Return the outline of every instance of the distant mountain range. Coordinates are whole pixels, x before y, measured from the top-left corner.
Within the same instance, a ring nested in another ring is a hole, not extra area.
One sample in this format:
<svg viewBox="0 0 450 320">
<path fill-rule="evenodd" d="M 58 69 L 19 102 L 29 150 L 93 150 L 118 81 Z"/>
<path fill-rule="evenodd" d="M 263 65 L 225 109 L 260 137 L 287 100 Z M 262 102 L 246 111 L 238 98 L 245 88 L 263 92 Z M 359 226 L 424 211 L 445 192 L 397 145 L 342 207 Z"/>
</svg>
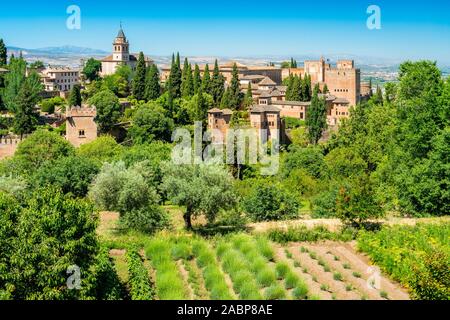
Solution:
<svg viewBox="0 0 450 320">
<path fill-rule="evenodd" d="M 73 46 L 66 45 L 68 46 L 52 47 L 47 47 L 35 49 L 30 49 L 14 47 L 7 47 L 10 52 L 18 53 L 22 51 L 24 55 L 52 55 L 50 56 L 57 55 L 103 55 L 108 54 L 108 52 L 101 50 L 89 48 Z"/>
<path fill-rule="evenodd" d="M 9 54 L 13 53 L 17 56 L 21 52 L 27 61 L 32 62 L 39 60 L 48 65 L 59 66 L 68 66 L 76 68 L 80 67 L 82 61 L 91 57 L 99 59 L 110 54 L 110 52 L 89 48 L 66 45 L 64 46 L 39 48 L 35 49 L 31 49 L 16 47 L 8 47 Z M 361 68 L 363 79 L 376 78 L 391 80 L 396 78 L 399 64 L 403 61 L 396 59 L 392 59 L 362 56 L 345 53 L 339 54 L 334 53 L 332 54 L 324 54 L 324 57 L 331 63 L 335 63 L 340 59 L 353 59 L 357 67 Z M 269 56 L 255 55 L 256 56 L 215 57 L 203 56 L 189 57 L 191 62 L 200 64 L 209 63 L 213 63 L 216 58 L 223 62 L 234 61 L 248 65 L 267 65 L 270 61 L 278 65 L 282 62 L 290 59 L 290 57 L 284 56 Z M 319 59 L 321 55 L 313 54 L 305 54 L 301 55 L 295 55 L 292 57 L 298 61 L 299 66 L 303 65 L 303 61 Z M 159 66 L 165 66 L 170 65 L 171 56 L 150 56 Z M 450 66 L 439 65 L 446 76 L 450 73 Z"/>
</svg>

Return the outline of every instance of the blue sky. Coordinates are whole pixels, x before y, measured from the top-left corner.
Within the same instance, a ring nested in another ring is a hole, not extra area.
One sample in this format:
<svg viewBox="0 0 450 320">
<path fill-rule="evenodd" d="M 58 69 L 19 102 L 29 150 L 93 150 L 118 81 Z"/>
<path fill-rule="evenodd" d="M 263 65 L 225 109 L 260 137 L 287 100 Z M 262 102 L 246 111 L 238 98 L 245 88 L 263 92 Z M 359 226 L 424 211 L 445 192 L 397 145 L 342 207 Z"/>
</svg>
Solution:
<svg viewBox="0 0 450 320">
<path fill-rule="evenodd" d="M 413 59 L 428 58 L 450 65 L 450 1 L 437 0 L 419 1 L 393 0 L 349 1 L 273 0 L 183 1 L 173 0 L 169 1 L 61 0 L 43 0 L 39 1 L 3 1 L 0 13 L 0 36 L 8 45 L 29 48 L 68 45 L 88 47 L 110 51 L 112 41 L 122 20 L 133 51 L 143 51 L 149 55 L 167 55 L 179 50 L 183 55 L 228 56 L 257 56 L 272 55 L 285 56 L 311 54 L 348 54 L 399 59 Z M 373 3 L 381 8 L 382 30 L 370 30 L 366 27 L 367 7 Z M 70 30 L 66 28 L 66 7 L 75 4 L 81 8 L 81 30 Z"/>
</svg>

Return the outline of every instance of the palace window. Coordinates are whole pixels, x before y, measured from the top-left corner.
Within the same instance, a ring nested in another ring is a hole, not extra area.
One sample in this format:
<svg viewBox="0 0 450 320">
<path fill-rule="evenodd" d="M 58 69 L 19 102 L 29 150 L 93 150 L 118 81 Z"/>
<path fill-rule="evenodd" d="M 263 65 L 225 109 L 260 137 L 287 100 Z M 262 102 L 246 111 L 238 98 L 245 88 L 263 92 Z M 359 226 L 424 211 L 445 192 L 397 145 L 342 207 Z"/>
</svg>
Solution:
<svg viewBox="0 0 450 320">
<path fill-rule="evenodd" d="M 79 138 L 84 138 L 85 136 L 85 131 L 86 130 L 82 129 L 80 130 L 79 131 Z"/>
</svg>

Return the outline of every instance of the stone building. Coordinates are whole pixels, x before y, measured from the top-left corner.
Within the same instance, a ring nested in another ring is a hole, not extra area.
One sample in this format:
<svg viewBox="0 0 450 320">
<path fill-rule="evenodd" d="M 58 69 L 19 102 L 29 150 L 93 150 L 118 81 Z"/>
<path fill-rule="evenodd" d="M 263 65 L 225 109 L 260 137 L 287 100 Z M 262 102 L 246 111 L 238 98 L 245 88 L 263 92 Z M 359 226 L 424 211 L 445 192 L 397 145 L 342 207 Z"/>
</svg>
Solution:
<svg viewBox="0 0 450 320">
<path fill-rule="evenodd" d="M 231 117 L 233 113 L 230 109 L 222 109 L 214 108 L 208 111 L 208 128 L 212 133 L 212 141 L 217 143 L 226 141 L 226 135 L 229 128 L 230 127 Z M 218 130 L 221 132 L 221 136 L 214 135 L 214 131 L 213 133 L 212 130 Z"/>
<path fill-rule="evenodd" d="M 66 112 L 66 138 L 70 143 L 76 147 L 78 147 L 82 145 L 94 141 L 98 136 L 98 130 L 96 122 L 94 121 L 97 114 L 95 107 L 81 106 L 83 107 L 75 107 L 69 108 Z"/>
<path fill-rule="evenodd" d="M 270 140 L 274 139 L 281 143 L 283 126 L 280 113 L 280 109 L 274 106 L 270 105 L 256 105 L 250 108 L 250 121 L 251 127 L 257 129 L 259 133 L 259 139 L 264 143 Z"/>
<path fill-rule="evenodd" d="M 281 84 L 282 80 L 282 76 L 281 69 L 276 67 L 270 66 L 247 66 L 243 64 L 236 62 L 238 73 L 240 79 L 261 79 L 267 78 L 276 84 Z M 235 62 L 230 62 L 219 65 L 219 69 L 222 75 L 224 76 L 226 84 L 230 84 L 232 77 L 233 66 Z M 170 66 L 168 67 L 163 67 L 161 70 L 161 81 L 164 82 L 169 78 L 170 72 Z M 204 72 L 206 65 L 199 65 L 200 72 L 202 77 L 203 77 Z M 209 68 L 211 75 L 213 71 L 214 65 L 209 65 Z"/>
<path fill-rule="evenodd" d="M 369 95 L 371 90 L 366 83 L 361 83 L 361 76 L 360 69 L 356 68 L 353 60 L 338 60 L 335 67 L 328 63 L 326 63 L 323 57 L 319 60 L 309 61 L 304 61 L 304 68 L 283 69 L 282 74 L 283 79 L 288 78 L 290 74 L 304 77 L 307 73 L 311 78 L 312 86 L 318 84 L 322 90 L 326 84 L 329 90 L 329 93 L 339 98 L 347 99 L 351 106 L 355 106 Z"/>
<path fill-rule="evenodd" d="M 43 84 L 45 92 L 70 92 L 74 86 L 80 84 L 80 70 L 66 67 L 49 67 L 40 71 L 40 77 Z"/>
<path fill-rule="evenodd" d="M 113 43 L 113 50 L 112 55 L 110 55 L 101 60 L 102 64 L 102 68 L 101 75 L 103 76 L 110 75 L 115 73 L 118 66 L 123 65 L 128 65 L 133 70 L 135 70 L 138 60 L 139 54 L 130 53 L 130 46 L 129 42 L 126 37 L 122 28 L 121 27 L 116 38 Z M 153 64 L 153 61 L 149 57 L 145 56 L 145 61 L 147 67 Z"/>
</svg>

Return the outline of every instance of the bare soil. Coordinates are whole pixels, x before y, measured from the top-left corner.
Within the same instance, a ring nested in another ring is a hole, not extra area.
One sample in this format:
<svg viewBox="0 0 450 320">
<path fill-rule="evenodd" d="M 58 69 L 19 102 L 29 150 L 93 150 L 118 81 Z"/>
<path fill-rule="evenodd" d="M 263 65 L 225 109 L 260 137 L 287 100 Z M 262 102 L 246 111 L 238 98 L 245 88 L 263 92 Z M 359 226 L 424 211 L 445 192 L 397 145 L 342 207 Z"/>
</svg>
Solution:
<svg viewBox="0 0 450 320">
<path fill-rule="evenodd" d="M 358 300 L 362 299 L 379 300 L 384 300 L 381 296 L 381 292 L 386 292 L 389 300 L 409 300 L 409 295 L 405 289 L 381 273 L 375 273 L 376 268 L 370 264 L 367 258 L 356 251 L 353 244 L 334 242 L 325 242 L 316 244 L 304 243 L 291 243 L 286 248 L 276 244 L 276 259 L 279 261 L 287 261 L 293 267 L 295 260 L 302 266 L 294 269 L 305 282 L 308 286 L 311 293 L 318 296 L 324 300 L 334 299 L 343 300 Z M 325 271 L 323 266 L 319 265 L 319 260 L 323 260 L 330 270 L 329 273 Z M 336 280 L 333 275 L 337 273 L 341 274 L 343 280 Z M 375 278 L 379 287 L 374 288 L 371 279 Z M 293 255 L 291 260 L 286 255 L 285 248 Z M 309 254 L 313 252 L 317 256 L 314 260 Z M 310 252 L 301 252 L 302 247 L 306 248 Z M 307 272 L 302 271 L 306 268 Z M 354 273 L 360 276 L 356 277 Z M 336 256 L 338 260 L 334 260 Z"/>
</svg>

